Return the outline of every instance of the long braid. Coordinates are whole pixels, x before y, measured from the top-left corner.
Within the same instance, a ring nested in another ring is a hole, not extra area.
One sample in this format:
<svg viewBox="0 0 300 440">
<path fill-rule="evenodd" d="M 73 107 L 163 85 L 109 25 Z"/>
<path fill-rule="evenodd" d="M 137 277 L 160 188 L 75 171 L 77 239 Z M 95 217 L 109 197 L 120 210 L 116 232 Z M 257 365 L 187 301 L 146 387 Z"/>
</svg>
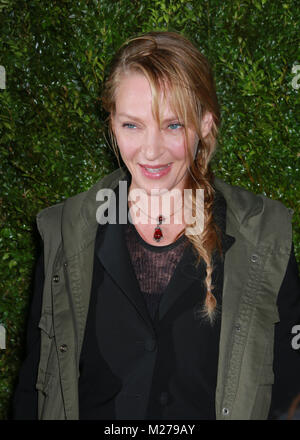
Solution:
<svg viewBox="0 0 300 440">
<path fill-rule="evenodd" d="M 221 252 L 221 246 L 217 228 L 213 216 L 213 205 L 215 192 L 211 183 L 213 180 L 213 174 L 208 164 L 205 168 L 204 162 L 199 157 L 195 164 L 193 164 L 191 171 L 196 175 L 197 179 L 190 179 L 190 187 L 192 188 L 193 200 L 193 209 L 197 210 L 195 195 L 197 189 L 204 188 L 204 225 L 202 233 L 193 235 L 191 234 L 186 235 L 189 240 L 192 244 L 197 252 L 197 258 L 196 265 L 198 265 L 203 258 L 206 268 L 206 276 L 204 282 L 206 290 L 206 293 L 202 315 L 207 318 L 213 323 L 217 310 L 217 302 L 213 292 L 214 287 L 212 283 L 212 276 L 213 270 L 212 255 L 214 250 L 217 249 Z M 186 226 L 190 227 L 193 225 L 188 225 Z"/>
</svg>

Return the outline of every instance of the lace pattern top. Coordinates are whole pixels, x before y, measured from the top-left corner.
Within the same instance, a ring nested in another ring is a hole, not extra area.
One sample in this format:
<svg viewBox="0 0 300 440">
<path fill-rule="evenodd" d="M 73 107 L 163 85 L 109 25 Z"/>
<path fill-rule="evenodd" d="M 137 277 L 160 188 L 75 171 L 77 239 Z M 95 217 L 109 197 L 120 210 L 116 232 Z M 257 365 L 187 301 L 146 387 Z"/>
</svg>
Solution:
<svg viewBox="0 0 300 440">
<path fill-rule="evenodd" d="M 163 246 L 156 246 L 145 242 L 136 229 L 134 225 L 129 222 L 125 225 L 125 239 L 137 280 L 139 284 L 141 292 L 145 300 L 151 318 L 154 319 L 156 313 L 158 309 L 159 303 L 162 296 L 174 272 L 176 267 L 182 256 L 185 248 L 190 243 L 184 234 L 173 243 Z"/>
</svg>

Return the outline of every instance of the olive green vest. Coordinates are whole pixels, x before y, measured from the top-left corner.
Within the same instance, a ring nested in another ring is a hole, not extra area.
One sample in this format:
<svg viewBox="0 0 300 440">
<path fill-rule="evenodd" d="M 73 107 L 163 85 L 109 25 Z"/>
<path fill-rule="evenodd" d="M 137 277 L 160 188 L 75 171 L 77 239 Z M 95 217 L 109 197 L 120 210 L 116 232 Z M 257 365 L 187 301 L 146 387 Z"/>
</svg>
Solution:
<svg viewBox="0 0 300 440">
<path fill-rule="evenodd" d="M 216 178 L 215 184 L 225 197 L 227 204 L 227 218 L 226 233 L 236 238 L 225 257 L 221 332 L 220 339 L 217 384 L 215 404 L 217 419 L 266 419 L 269 411 L 274 376 L 272 367 L 273 361 L 274 325 L 279 319 L 276 303 L 277 297 L 287 266 L 292 243 L 291 212 L 280 203 L 237 187 L 231 186 Z M 96 195 L 100 188 L 116 188 L 121 180 L 125 180 L 124 169 L 118 169 L 98 182 L 89 190 L 39 212 L 37 216 L 37 225 L 44 243 L 45 278 L 41 319 L 39 325 L 41 332 L 41 352 L 37 382 L 39 419 L 79 419 L 78 393 L 79 361 L 82 346 L 91 290 L 95 240 L 97 228 L 96 211 L 101 203 L 96 201 Z"/>
</svg>

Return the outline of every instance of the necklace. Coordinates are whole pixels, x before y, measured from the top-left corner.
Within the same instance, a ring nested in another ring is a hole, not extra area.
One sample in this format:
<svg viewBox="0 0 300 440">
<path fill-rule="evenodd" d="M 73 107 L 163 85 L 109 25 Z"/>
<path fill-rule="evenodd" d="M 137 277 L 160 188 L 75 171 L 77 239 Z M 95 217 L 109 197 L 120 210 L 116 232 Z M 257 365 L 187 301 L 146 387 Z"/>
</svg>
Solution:
<svg viewBox="0 0 300 440">
<path fill-rule="evenodd" d="M 160 226 L 165 219 L 162 215 L 159 215 L 157 219 L 158 222 L 157 225 L 154 230 L 153 239 L 158 242 L 163 238 L 163 234 L 161 229 Z"/>
<path fill-rule="evenodd" d="M 160 242 L 163 238 L 163 233 L 161 227 L 162 223 L 167 219 L 162 215 L 161 214 L 157 216 L 155 220 L 157 224 L 156 225 L 154 229 L 153 238 L 156 242 Z M 139 208 L 148 218 L 154 219 L 152 216 L 150 216 L 143 210 L 139 207 Z M 181 209 L 183 205 L 181 205 L 181 207 L 171 215 L 168 217 L 172 217 L 175 214 Z"/>
</svg>

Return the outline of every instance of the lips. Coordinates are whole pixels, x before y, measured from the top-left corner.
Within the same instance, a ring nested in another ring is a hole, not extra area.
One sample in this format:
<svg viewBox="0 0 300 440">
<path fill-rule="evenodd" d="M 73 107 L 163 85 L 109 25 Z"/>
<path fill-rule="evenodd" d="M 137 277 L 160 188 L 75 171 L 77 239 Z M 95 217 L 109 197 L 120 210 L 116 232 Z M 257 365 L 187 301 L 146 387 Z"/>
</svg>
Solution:
<svg viewBox="0 0 300 440">
<path fill-rule="evenodd" d="M 167 163 L 169 164 L 159 164 L 154 166 L 154 165 L 139 164 L 142 166 L 142 167 L 148 170 L 156 171 L 158 172 L 162 170 L 171 165 L 171 163 Z"/>
<path fill-rule="evenodd" d="M 148 178 L 154 179 L 158 179 L 164 176 L 169 173 L 172 165 L 172 163 L 168 163 L 168 164 L 146 165 L 148 164 L 139 164 L 141 168 L 142 172 L 143 175 Z"/>
</svg>

